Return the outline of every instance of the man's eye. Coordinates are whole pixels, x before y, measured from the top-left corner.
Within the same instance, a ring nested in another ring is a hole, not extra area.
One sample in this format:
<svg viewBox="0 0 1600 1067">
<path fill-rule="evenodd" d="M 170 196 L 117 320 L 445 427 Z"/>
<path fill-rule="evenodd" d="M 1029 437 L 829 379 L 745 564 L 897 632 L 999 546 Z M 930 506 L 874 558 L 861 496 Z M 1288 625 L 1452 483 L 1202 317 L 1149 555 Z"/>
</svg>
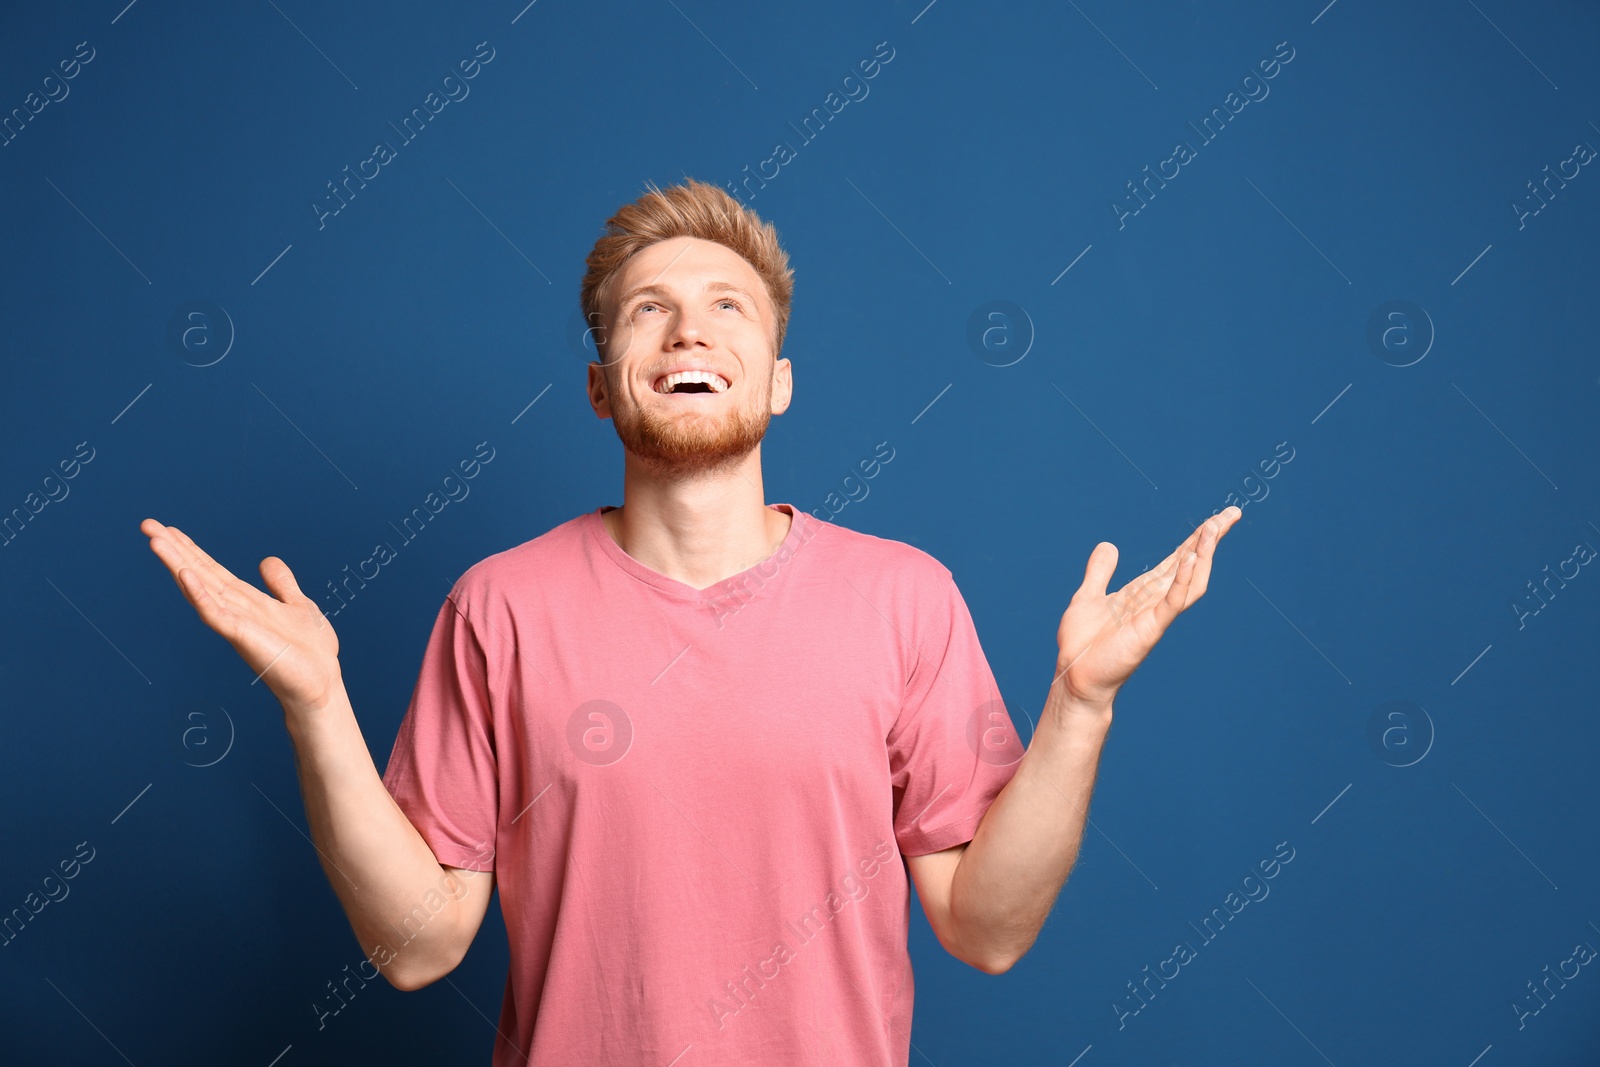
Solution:
<svg viewBox="0 0 1600 1067">
<path fill-rule="evenodd" d="M 741 306 L 735 301 L 731 299 L 725 299 L 719 302 L 719 304 L 726 304 L 731 305 L 738 310 Z"/>
<path fill-rule="evenodd" d="M 650 307 L 657 306 L 650 302 L 646 302 L 636 306 L 635 312 L 642 310 L 646 307 Z"/>
</svg>

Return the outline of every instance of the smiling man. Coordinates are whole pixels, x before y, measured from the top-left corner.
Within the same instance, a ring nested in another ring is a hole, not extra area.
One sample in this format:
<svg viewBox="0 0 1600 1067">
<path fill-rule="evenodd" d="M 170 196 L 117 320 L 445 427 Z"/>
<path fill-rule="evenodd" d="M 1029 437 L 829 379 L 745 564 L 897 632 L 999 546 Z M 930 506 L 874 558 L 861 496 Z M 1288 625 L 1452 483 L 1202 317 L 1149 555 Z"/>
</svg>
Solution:
<svg viewBox="0 0 1600 1067">
<path fill-rule="evenodd" d="M 498 885 L 511 951 L 493 1064 L 906 1066 L 915 992 L 907 943 L 911 885 L 941 945 L 985 974 L 1004 973 L 1030 948 L 1076 857 L 1114 695 L 1176 615 L 1204 593 L 1214 548 L 1238 509 L 1209 520 L 1157 567 L 1108 595 L 1117 549 L 1098 544 L 1056 634 L 1060 652 L 1045 708 L 1024 752 L 949 569 L 911 545 L 849 530 L 763 496 L 760 445 L 772 416 L 787 411 L 794 389 L 790 360 L 781 357 L 793 279 L 774 229 L 716 187 L 691 180 L 622 206 L 591 253 L 579 296 L 601 359 L 588 367 L 588 400 L 623 442 L 623 505 L 590 511 L 467 568 L 439 608 L 407 714 L 380 780 L 341 682 L 334 633 L 277 556 L 259 565 L 271 596 L 232 576 L 179 531 L 148 518 L 141 527 L 205 622 L 228 638 L 283 702 L 313 834 L 330 880 L 368 957 L 398 989 L 417 989 L 447 975 L 463 959 Z M 717 606 L 733 594 L 747 598 L 735 616 Z"/>
</svg>

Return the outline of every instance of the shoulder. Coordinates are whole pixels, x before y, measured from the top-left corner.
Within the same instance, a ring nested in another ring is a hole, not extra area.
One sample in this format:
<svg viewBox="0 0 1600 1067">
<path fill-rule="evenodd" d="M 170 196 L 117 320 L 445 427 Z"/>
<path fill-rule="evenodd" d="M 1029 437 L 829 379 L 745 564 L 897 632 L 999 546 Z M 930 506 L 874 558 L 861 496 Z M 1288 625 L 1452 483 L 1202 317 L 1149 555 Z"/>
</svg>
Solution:
<svg viewBox="0 0 1600 1067">
<path fill-rule="evenodd" d="M 506 600 L 513 592 L 545 587 L 560 574 L 570 573 L 575 556 L 583 550 L 584 524 L 589 519 L 589 512 L 568 520 L 533 538 L 485 557 L 468 567 L 454 582 L 448 596 L 463 613 L 471 614 L 476 607 L 485 607 Z"/>
<path fill-rule="evenodd" d="M 843 527 L 807 514 L 806 519 L 815 532 L 811 539 L 822 546 L 829 565 L 871 579 L 875 585 L 881 581 L 907 593 L 926 595 L 943 591 L 948 583 L 953 587 L 953 575 L 945 565 L 930 553 L 910 543 Z"/>
</svg>

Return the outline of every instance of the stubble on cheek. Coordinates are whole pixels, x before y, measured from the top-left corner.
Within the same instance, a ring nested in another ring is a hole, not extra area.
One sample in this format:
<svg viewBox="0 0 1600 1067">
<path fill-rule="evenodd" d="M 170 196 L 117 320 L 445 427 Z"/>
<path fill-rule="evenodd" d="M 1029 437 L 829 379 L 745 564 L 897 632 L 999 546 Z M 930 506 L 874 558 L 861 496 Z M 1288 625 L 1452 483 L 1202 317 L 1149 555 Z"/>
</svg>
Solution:
<svg viewBox="0 0 1600 1067">
<path fill-rule="evenodd" d="M 649 398 L 636 405 L 630 402 L 621 407 L 613 405 L 613 423 L 624 448 L 656 472 L 678 476 L 703 473 L 736 464 L 762 441 L 770 421 L 770 381 L 758 399 L 741 398 L 742 404 L 729 397 L 731 411 L 671 413 Z M 753 411 L 747 406 L 753 402 L 757 405 Z"/>
</svg>

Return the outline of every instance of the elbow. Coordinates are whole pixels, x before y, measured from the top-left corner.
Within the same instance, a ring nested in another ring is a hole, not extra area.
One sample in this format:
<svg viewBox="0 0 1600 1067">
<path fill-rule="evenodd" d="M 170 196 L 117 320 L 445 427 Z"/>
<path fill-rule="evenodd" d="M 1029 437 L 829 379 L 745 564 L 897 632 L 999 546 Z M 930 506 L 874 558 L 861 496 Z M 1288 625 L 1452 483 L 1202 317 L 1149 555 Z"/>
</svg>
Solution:
<svg viewBox="0 0 1600 1067">
<path fill-rule="evenodd" d="M 950 955 L 985 974 L 998 975 L 1006 973 L 1024 953 L 1005 951 L 996 946 L 982 944 L 973 939 L 952 939 L 940 938 L 941 943 Z"/>
<path fill-rule="evenodd" d="M 1018 933 L 1010 938 L 969 939 L 961 946 L 961 951 L 952 951 L 953 955 L 985 974 L 996 976 L 1007 973 L 1031 948 L 1035 939 L 1035 935 Z"/>
<path fill-rule="evenodd" d="M 382 973 L 388 982 L 396 989 L 403 992 L 411 992 L 419 990 L 437 981 L 442 975 L 427 976 L 419 972 L 407 971 L 392 966 L 382 969 Z"/>
<path fill-rule="evenodd" d="M 997 976 L 1005 973 L 1011 969 L 1020 957 L 1012 955 L 995 955 L 966 960 L 970 965 L 988 975 Z"/>
<path fill-rule="evenodd" d="M 413 992 L 434 984 L 456 969 L 464 957 L 464 952 L 453 956 L 447 961 L 411 959 L 408 966 L 403 966 L 401 958 L 396 958 L 379 970 L 395 989 L 404 992 Z"/>
<path fill-rule="evenodd" d="M 981 923 L 953 909 L 943 916 L 944 921 L 934 930 L 939 941 L 952 956 L 987 975 L 1001 975 L 1010 970 L 1031 948 L 1037 937 L 1039 925 L 1032 921 L 1015 919 L 1000 921 L 992 918 Z"/>
</svg>

